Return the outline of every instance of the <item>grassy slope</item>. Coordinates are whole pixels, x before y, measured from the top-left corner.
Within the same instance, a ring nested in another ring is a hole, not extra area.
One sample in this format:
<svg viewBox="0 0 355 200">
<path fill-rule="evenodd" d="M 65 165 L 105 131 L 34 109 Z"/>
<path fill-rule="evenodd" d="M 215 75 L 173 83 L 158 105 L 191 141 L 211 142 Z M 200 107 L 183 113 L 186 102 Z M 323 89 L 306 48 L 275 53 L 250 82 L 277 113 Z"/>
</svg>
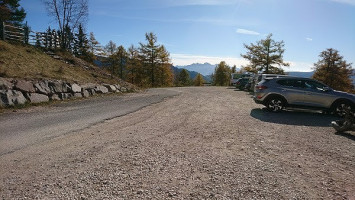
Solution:
<svg viewBox="0 0 355 200">
<path fill-rule="evenodd" d="M 34 79 L 51 79 L 64 80 L 69 82 L 86 83 L 117 83 L 121 80 L 111 78 L 107 72 L 95 66 L 89 64 L 68 54 L 60 54 L 67 62 L 55 59 L 42 52 L 42 51 L 31 46 L 25 46 L 18 44 L 10 44 L 0 40 L 0 77 Z"/>
</svg>

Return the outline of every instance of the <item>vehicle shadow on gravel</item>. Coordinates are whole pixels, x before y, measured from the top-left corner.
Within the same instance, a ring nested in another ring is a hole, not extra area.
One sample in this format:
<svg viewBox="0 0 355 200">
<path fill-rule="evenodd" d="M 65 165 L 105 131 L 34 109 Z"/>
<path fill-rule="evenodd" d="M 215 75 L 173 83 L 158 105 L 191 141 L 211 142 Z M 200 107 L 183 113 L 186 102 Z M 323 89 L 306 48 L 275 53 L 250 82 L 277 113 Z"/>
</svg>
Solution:
<svg viewBox="0 0 355 200">
<path fill-rule="evenodd" d="M 349 132 L 337 132 L 334 134 L 345 137 L 354 141 L 355 141 L 355 135 L 354 135 Z"/>
<path fill-rule="evenodd" d="M 256 108 L 256 109 L 251 110 L 250 114 L 253 118 L 266 122 L 281 124 L 292 125 L 304 126 L 325 127 L 330 127 L 331 121 L 338 120 L 339 120 L 339 118 L 331 115 L 327 115 L 325 114 L 312 112 L 296 111 L 292 110 L 288 111 L 284 111 L 276 113 L 270 112 L 265 109 Z"/>
</svg>

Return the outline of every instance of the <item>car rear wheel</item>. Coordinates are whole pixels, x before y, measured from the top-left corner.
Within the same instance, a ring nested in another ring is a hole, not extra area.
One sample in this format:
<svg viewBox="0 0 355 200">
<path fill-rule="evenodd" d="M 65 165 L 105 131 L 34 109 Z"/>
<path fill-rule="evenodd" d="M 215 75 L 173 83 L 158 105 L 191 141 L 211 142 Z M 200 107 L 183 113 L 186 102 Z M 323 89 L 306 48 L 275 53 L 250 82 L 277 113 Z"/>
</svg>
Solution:
<svg viewBox="0 0 355 200">
<path fill-rule="evenodd" d="M 268 110 L 273 112 L 277 112 L 281 111 L 284 107 L 285 104 L 283 99 L 279 97 L 271 97 L 268 101 L 266 106 Z"/>
<path fill-rule="evenodd" d="M 344 101 L 340 101 L 342 102 L 337 103 L 334 108 L 333 113 L 338 116 L 340 117 L 344 117 L 347 113 L 351 112 L 354 108 L 354 107 L 350 102 Z"/>
</svg>

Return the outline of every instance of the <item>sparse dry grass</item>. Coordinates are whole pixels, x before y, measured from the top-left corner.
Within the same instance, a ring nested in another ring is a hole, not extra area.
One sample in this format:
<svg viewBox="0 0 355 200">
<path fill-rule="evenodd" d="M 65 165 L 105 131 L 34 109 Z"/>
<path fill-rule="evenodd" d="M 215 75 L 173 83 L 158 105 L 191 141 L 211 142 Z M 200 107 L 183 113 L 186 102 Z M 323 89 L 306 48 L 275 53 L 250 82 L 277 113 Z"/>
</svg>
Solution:
<svg viewBox="0 0 355 200">
<path fill-rule="evenodd" d="M 99 68 L 74 57 L 67 53 L 59 52 L 60 56 L 65 59 L 68 63 L 53 58 L 42 52 L 43 51 L 34 47 L 20 44 L 11 44 L 0 40 L 0 77 L 2 77 L 32 79 L 57 79 L 70 82 L 85 83 L 91 82 L 92 83 L 117 83 L 117 79 L 114 79 L 107 75 L 107 72 Z"/>
</svg>

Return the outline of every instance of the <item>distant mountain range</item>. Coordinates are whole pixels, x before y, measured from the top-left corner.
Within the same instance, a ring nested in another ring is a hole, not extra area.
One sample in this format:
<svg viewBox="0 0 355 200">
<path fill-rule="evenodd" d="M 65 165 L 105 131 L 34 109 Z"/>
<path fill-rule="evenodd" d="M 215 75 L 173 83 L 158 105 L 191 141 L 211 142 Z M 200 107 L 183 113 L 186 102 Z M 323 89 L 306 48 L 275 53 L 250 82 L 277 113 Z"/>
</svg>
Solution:
<svg viewBox="0 0 355 200">
<path fill-rule="evenodd" d="M 203 63 L 205 64 L 198 63 L 194 63 L 189 65 L 183 66 L 175 66 L 176 68 L 185 69 L 189 71 L 192 71 L 197 72 L 204 76 L 208 76 L 215 72 L 214 71 L 216 66 L 217 65 L 213 65 L 209 63 Z"/>
<path fill-rule="evenodd" d="M 191 71 L 186 69 L 188 72 L 191 79 L 194 80 L 199 73 L 194 71 Z M 178 75 L 183 69 L 183 68 L 174 67 L 174 65 L 172 68 L 174 75 Z M 211 80 L 209 76 L 205 76 L 201 74 L 202 75 L 204 80 L 208 82 L 212 81 Z"/>
</svg>

